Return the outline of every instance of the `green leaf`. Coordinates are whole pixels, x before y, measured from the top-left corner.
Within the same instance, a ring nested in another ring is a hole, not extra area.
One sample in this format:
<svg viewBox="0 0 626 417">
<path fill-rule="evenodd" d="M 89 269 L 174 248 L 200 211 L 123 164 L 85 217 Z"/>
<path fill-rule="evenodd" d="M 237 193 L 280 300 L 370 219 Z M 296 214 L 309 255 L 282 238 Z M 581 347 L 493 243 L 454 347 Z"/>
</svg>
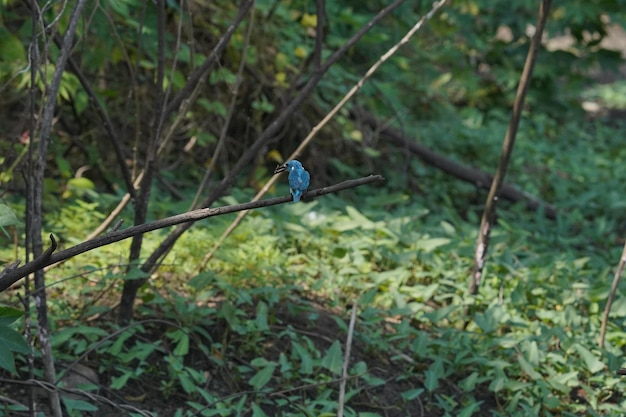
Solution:
<svg viewBox="0 0 626 417">
<path fill-rule="evenodd" d="M 268 319 L 268 306 L 265 302 L 261 301 L 257 305 L 255 322 L 258 330 L 265 331 L 269 330 Z"/>
<path fill-rule="evenodd" d="M 293 346 L 294 351 L 300 359 L 300 373 L 303 375 L 308 375 L 312 374 L 313 370 L 313 360 L 311 354 L 300 344 L 294 341 Z"/>
<path fill-rule="evenodd" d="M 249 380 L 249 384 L 256 390 L 260 390 L 262 388 L 270 381 L 274 371 L 278 363 L 272 362 L 268 362 L 264 368 L 260 370 Z"/>
<path fill-rule="evenodd" d="M 482 401 L 474 401 L 469 404 L 469 405 L 465 407 L 459 412 L 457 416 L 460 417 L 471 417 L 474 413 L 475 411 L 479 409 L 481 404 L 482 404 Z"/>
<path fill-rule="evenodd" d="M 355 208 L 351 206 L 346 206 L 346 211 L 349 217 L 355 222 L 361 226 L 359 227 L 368 228 L 372 228 L 376 224 L 370 220 L 362 214 Z"/>
<path fill-rule="evenodd" d="M 23 311 L 6 306 L 0 306 L 0 326 L 7 326 L 11 324 L 24 314 Z"/>
<path fill-rule="evenodd" d="M 23 335 L 11 328 L 6 326 L 0 326 L 0 346 L 2 346 L 9 350 L 20 353 L 27 353 L 30 351 L 27 343 Z"/>
<path fill-rule="evenodd" d="M 97 411 L 98 407 L 95 405 L 82 400 L 75 399 L 64 396 L 62 396 L 62 400 L 64 404 L 68 411 L 72 410 L 89 411 Z"/>
<path fill-rule="evenodd" d="M 542 375 L 536 371 L 535 370 L 531 364 L 527 361 L 520 355 L 518 357 L 518 363 L 520 364 L 521 368 L 528 376 L 534 380 L 539 380 L 543 379 Z"/>
<path fill-rule="evenodd" d="M 15 63 L 15 65 L 21 65 L 26 62 L 26 52 L 22 43 L 19 38 L 13 34 L 3 24 L 0 28 L 0 50 L 2 50 L 2 60 L 6 62 Z"/>
<path fill-rule="evenodd" d="M 540 361 L 539 354 L 539 350 L 536 341 L 529 341 L 531 342 L 524 343 L 522 349 L 524 351 L 526 358 L 530 364 L 534 367 L 539 366 Z"/>
<path fill-rule="evenodd" d="M 179 356 L 186 356 L 189 351 L 189 336 L 188 334 L 181 331 L 181 334 L 177 344 L 173 352 L 174 355 Z"/>
<path fill-rule="evenodd" d="M 417 398 L 424 392 L 424 388 L 416 388 L 401 393 L 401 396 L 404 401 L 410 401 Z"/>
<path fill-rule="evenodd" d="M 430 238 L 428 239 L 422 239 L 415 242 L 415 247 L 422 250 L 427 253 L 431 252 L 441 246 L 448 245 L 452 240 L 448 238 Z"/>
<path fill-rule="evenodd" d="M 7 206 L 3 204 L 0 204 L 0 227 L 16 225 L 22 224 L 21 223 L 13 211 Z"/>
<path fill-rule="evenodd" d="M 204 289 L 212 283 L 215 282 L 215 274 L 212 272 L 202 272 L 190 279 L 188 285 L 195 289 L 197 291 Z"/>
<path fill-rule="evenodd" d="M 252 405 L 252 417 L 268 417 L 267 415 L 258 404 L 254 403 Z"/>
<path fill-rule="evenodd" d="M 459 387 L 463 389 L 466 392 L 470 392 L 474 390 L 476 386 L 478 380 L 479 374 L 476 372 L 472 372 L 469 376 L 459 382 Z"/>
<path fill-rule="evenodd" d="M 581 345 L 576 343 L 573 347 L 576 349 L 583 360 L 587 368 L 591 373 L 595 373 L 600 371 L 605 368 L 605 364 L 598 359 L 593 353 Z"/>
<path fill-rule="evenodd" d="M 343 362 L 343 356 L 340 342 L 336 340 L 331 346 L 326 353 L 324 357 L 321 362 L 321 366 L 336 374 L 340 374 L 342 370 Z"/>
<path fill-rule="evenodd" d="M 426 389 L 430 392 L 432 392 L 438 388 L 439 384 L 439 379 L 443 377 L 443 363 L 442 359 L 438 357 L 434 361 L 429 368 L 425 373 L 425 378 L 424 385 Z"/>
<path fill-rule="evenodd" d="M 67 184 L 68 188 L 70 188 L 76 191 L 82 191 L 91 190 L 95 189 L 95 184 L 91 180 L 86 177 L 76 177 L 68 180 Z"/>
<path fill-rule="evenodd" d="M 8 371 L 13 374 L 16 374 L 17 372 L 15 367 L 14 354 L 10 349 L 8 349 L 0 343 L 0 368 L 4 369 Z"/>
<path fill-rule="evenodd" d="M 190 394 L 196 391 L 196 386 L 191 378 L 184 372 L 182 372 L 178 374 L 178 379 L 184 391 L 188 394 Z"/>
<path fill-rule="evenodd" d="M 130 371 L 126 371 L 125 373 L 118 377 L 112 377 L 111 382 L 111 389 L 118 390 L 122 389 L 126 384 L 131 376 L 132 376 L 132 372 Z"/>
</svg>

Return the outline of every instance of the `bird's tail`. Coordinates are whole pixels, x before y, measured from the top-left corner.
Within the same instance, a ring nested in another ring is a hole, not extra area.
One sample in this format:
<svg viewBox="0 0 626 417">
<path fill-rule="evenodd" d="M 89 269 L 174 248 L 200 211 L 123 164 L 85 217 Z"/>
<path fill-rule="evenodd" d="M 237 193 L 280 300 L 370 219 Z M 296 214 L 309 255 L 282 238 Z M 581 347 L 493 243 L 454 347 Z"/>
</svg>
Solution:
<svg viewBox="0 0 626 417">
<path fill-rule="evenodd" d="M 294 190 L 292 191 L 293 201 L 295 202 L 299 202 L 300 200 L 301 194 L 302 196 L 302 191 L 298 190 Z"/>
</svg>

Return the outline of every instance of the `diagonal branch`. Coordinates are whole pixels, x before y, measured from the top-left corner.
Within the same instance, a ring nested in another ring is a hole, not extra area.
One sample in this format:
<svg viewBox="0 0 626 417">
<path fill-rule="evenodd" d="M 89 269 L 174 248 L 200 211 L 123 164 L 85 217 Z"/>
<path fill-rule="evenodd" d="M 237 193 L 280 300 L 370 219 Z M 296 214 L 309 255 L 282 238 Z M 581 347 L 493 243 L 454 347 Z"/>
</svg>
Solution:
<svg viewBox="0 0 626 417">
<path fill-rule="evenodd" d="M 0 292 L 4 291 L 20 279 L 27 275 L 44 267 L 70 258 L 100 247 L 133 237 L 137 235 L 172 226 L 245 210 L 256 209 L 291 202 L 292 196 L 284 196 L 270 199 L 214 208 L 204 208 L 154 221 L 111 232 L 53 254 L 52 253 L 56 248 L 56 242 L 51 235 L 52 245 L 44 254 L 33 261 L 17 269 L 13 263 L 0 273 Z M 360 179 L 348 180 L 334 185 L 313 190 L 306 192 L 303 197 L 306 200 L 368 184 L 383 182 L 386 180 L 380 175 L 371 175 Z"/>
</svg>

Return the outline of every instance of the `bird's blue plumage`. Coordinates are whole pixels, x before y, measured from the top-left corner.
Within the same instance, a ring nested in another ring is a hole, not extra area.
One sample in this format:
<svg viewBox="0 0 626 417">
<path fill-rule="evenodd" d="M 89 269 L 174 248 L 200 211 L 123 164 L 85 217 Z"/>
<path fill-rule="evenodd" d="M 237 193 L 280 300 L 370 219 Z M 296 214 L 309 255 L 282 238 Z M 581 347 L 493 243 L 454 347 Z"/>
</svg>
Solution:
<svg viewBox="0 0 626 417">
<path fill-rule="evenodd" d="M 308 189 L 310 181 L 310 175 L 308 171 L 306 171 L 300 162 L 296 160 L 291 160 L 285 164 L 285 169 L 289 172 L 288 177 L 289 184 L 291 193 L 293 197 L 293 201 L 296 202 L 300 201 L 300 198 L 304 192 Z"/>
</svg>

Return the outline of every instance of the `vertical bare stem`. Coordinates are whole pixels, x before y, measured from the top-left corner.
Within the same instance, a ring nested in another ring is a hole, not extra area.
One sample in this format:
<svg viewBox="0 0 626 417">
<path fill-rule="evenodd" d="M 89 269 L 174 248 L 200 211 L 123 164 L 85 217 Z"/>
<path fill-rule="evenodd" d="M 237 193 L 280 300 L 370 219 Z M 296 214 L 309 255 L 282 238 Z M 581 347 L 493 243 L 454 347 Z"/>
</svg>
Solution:
<svg viewBox="0 0 626 417">
<path fill-rule="evenodd" d="M 34 136 L 36 128 L 36 103 L 38 99 L 36 80 L 37 74 L 37 69 L 40 64 L 39 49 L 39 45 L 37 33 L 39 13 L 39 10 L 34 3 L 31 9 L 31 18 L 32 30 L 31 41 L 29 49 L 30 81 L 29 95 L 30 105 L 29 137 L 28 148 L 27 172 L 32 174 L 34 170 L 33 161 Z M 25 337 L 29 347 L 28 360 L 28 379 L 34 379 L 34 363 L 35 359 L 33 343 L 33 336 L 31 330 L 31 289 L 30 274 L 25 276 L 25 290 L 24 299 L 25 319 L 24 323 L 25 329 Z M 30 178 L 26 178 L 27 191 L 26 208 L 26 216 L 25 223 L 27 232 L 25 238 L 25 261 L 27 264 L 30 260 L 30 253 L 33 249 L 30 230 L 32 226 L 31 221 L 33 217 L 33 206 L 31 202 L 35 200 L 33 187 Z M 30 417 L 35 417 L 37 413 L 35 399 L 35 392 L 33 387 L 29 387 L 28 404 Z"/>
<path fill-rule="evenodd" d="M 166 94 L 164 90 L 165 68 L 165 0 L 158 0 L 157 26 L 157 71 L 154 89 L 158 92 L 155 104 L 150 141 L 146 150 L 144 166 L 144 173 L 139 194 L 135 202 L 134 225 L 145 224 L 153 180 L 156 169 L 157 149 L 164 121 L 164 112 L 166 105 Z M 135 296 L 140 284 L 137 280 L 126 280 L 124 284 L 119 313 L 119 322 L 123 324 L 127 323 L 131 320 Z M 129 259 L 129 268 L 135 267 L 140 255 L 143 241 L 143 235 L 138 235 L 133 237 L 131 244 Z"/>
<path fill-rule="evenodd" d="M 624 268 L 626 264 L 626 242 L 625 242 L 622 254 L 616 271 L 613 280 L 610 292 L 604 312 L 600 331 L 599 346 L 601 348 L 605 347 L 604 346 L 609 315 L 611 308 L 618 286 L 620 278 L 623 272 Z"/>
<path fill-rule="evenodd" d="M 343 413 L 345 405 L 345 395 L 349 364 L 350 360 L 351 348 L 353 338 L 356 319 L 357 301 L 355 300 L 352 307 L 351 317 L 350 321 L 349 326 L 344 357 L 338 402 L 338 408 L 337 417 L 343 417 Z"/>
<path fill-rule="evenodd" d="M 490 233 L 495 219 L 495 210 L 498 197 L 508 166 L 513 149 L 527 91 L 531 78 L 538 51 L 541 44 L 541 40 L 551 5 L 551 0 L 542 0 L 540 7 L 538 21 L 534 35 L 532 39 L 518 87 L 511 117 L 507 131 L 505 135 L 498 167 L 493 179 L 481 220 L 474 257 L 474 265 L 468 291 L 471 294 L 477 294 L 481 280 L 489 244 Z"/>
<path fill-rule="evenodd" d="M 29 194 L 32 199 L 32 210 L 30 227 L 28 231 L 32 244 L 33 255 L 35 259 L 43 253 L 42 229 L 43 215 L 43 186 L 46 163 L 47 150 L 49 145 L 57 97 L 63 73 L 73 44 L 73 40 L 78 22 L 86 0 L 78 0 L 74 5 L 66 32 L 65 32 L 59 56 L 55 64 L 55 68 L 51 83 L 48 88 L 41 121 L 41 129 L 38 150 L 31 172 L 29 185 Z M 55 378 L 55 370 L 50 338 L 50 329 L 48 319 L 44 272 L 42 268 L 34 273 L 35 291 L 33 295 L 38 315 L 38 330 L 44 365 L 44 373 L 46 381 L 54 384 Z M 52 412 L 55 417 L 62 417 L 62 413 L 58 391 L 51 391 L 49 396 Z M 30 82 L 35 83 L 34 78 Z M 31 131 L 31 137 L 35 134 Z"/>
</svg>

